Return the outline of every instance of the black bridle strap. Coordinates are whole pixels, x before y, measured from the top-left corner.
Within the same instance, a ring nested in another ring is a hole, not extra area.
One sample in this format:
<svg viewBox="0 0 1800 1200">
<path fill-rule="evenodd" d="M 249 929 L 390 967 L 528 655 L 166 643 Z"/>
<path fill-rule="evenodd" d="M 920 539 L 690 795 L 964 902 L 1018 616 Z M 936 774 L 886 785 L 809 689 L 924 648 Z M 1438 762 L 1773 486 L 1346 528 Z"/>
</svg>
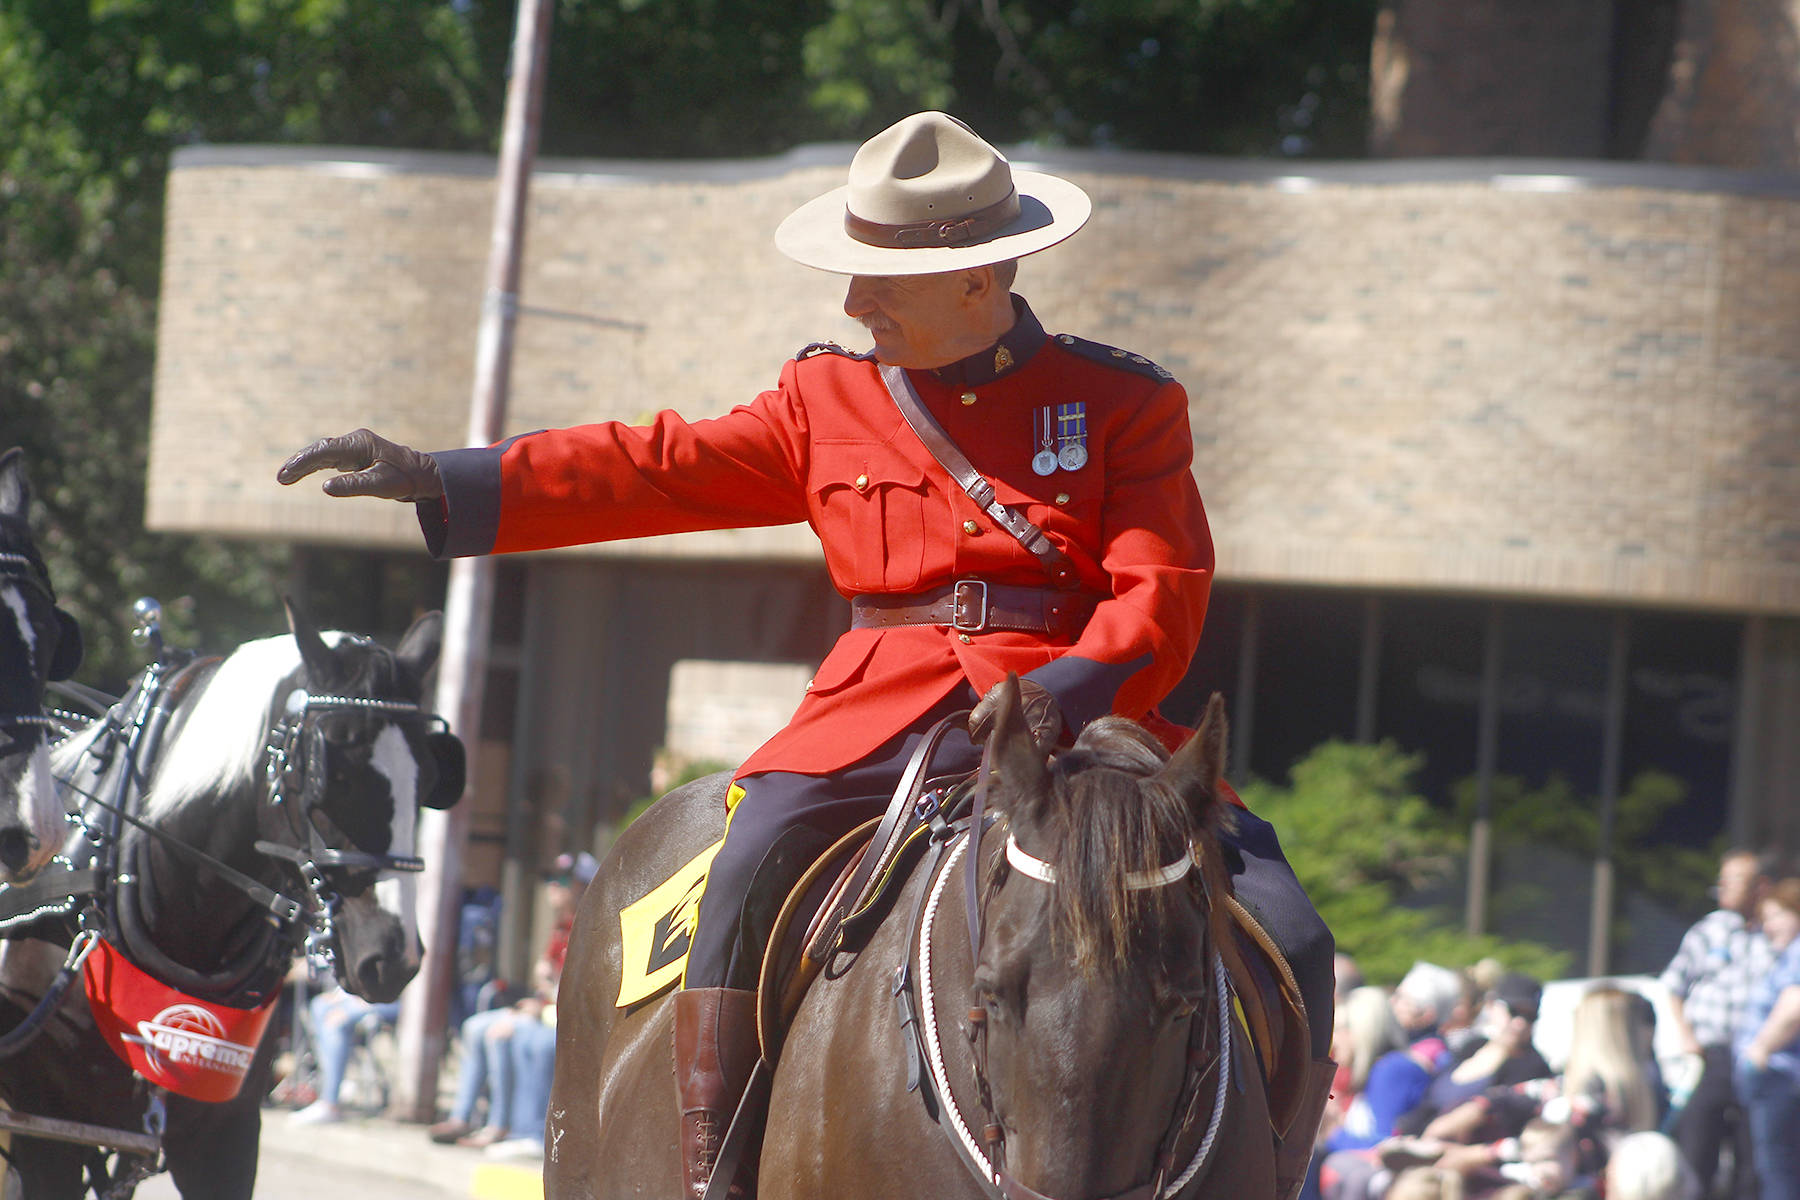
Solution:
<svg viewBox="0 0 1800 1200">
<path fill-rule="evenodd" d="M 251 898 L 256 904 L 284 923 L 298 923 L 304 916 L 305 910 L 303 905 L 269 888 L 253 878 L 159 828 L 134 816 L 119 806 L 111 803 L 88 791 L 74 788 L 84 798 L 135 828 L 147 834 L 189 861 L 197 863 L 213 871 Z"/>
</svg>

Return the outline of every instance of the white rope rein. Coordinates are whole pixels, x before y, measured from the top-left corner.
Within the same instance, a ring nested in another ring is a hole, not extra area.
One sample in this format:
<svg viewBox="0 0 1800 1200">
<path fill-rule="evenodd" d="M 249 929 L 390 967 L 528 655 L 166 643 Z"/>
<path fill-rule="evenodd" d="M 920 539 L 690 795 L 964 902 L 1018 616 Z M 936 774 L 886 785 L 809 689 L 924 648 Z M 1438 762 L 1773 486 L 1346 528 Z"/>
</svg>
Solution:
<svg viewBox="0 0 1800 1200">
<path fill-rule="evenodd" d="M 1000 1178 L 972 1134 L 950 1090 L 938 1026 L 932 967 L 932 933 L 940 903 L 957 860 L 967 849 L 972 838 L 959 838 L 941 865 L 931 887 L 919 934 L 920 993 L 928 1064 L 932 1080 L 958 1138 L 974 1163 L 978 1163 L 989 1180 L 998 1186 Z M 1221 956 L 1214 952 L 1212 958 L 1215 993 L 1218 998 L 1219 1070 L 1208 1128 L 1184 1172 L 1161 1189 L 1160 1200 L 1172 1200 L 1191 1181 L 1210 1156 L 1221 1127 L 1233 1065 L 1232 1004 L 1229 981 Z M 1133 891 L 1170 884 L 1185 877 L 1195 861 L 1192 853 L 1157 870 L 1129 873 L 1126 886 Z M 1046 883 L 1056 883 L 1055 867 L 1024 852 L 1009 833 L 1006 848 L 1007 860 L 1022 873 Z"/>
</svg>

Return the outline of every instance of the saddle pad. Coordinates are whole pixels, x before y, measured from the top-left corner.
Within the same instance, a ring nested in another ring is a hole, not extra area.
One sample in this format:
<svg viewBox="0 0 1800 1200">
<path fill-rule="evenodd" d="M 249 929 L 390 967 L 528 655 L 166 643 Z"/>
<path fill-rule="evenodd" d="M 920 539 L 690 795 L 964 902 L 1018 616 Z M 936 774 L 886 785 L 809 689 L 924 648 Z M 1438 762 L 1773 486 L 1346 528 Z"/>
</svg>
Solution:
<svg viewBox="0 0 1800 1200">
<path fill-rule="evenodd" d="M 682 977 L 696 925 L 698 907 L 710 864 L 722 844 L 722 838 L 691 859 L 642 898 L 619 910 L 621 945 L 621 985 L 616 1007 L 627 1008 L 677 984 Z"/>
</svg>

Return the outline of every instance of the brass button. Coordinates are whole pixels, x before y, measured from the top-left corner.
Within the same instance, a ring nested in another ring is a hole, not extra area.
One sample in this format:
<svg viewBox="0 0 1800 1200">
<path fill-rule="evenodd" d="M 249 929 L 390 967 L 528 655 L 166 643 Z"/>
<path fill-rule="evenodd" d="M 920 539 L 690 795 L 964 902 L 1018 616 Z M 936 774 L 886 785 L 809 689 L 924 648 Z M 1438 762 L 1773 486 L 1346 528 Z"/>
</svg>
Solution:
<svg viewBox="0 0 1800 1200">
<path fill-rule="evenodd" d="M 1060 506 L 1067 504 L 1070 500 L 1070 494 L 1065 492 L 1059 492 L 1055 498 L 1055 504 Z"/>
<path fill-rule="evenodd" d="M 977 402 L 978 398 L 977 394 L 972 391 L 961 393 L 961 403 L 965 406 L 969 406 L 973 405 Z"/>
<path fill-rule="evenodd" d="M 966 520 L 963 525 L 963 531 L 967 534 L 973 536 L 979 535 L 980 529 L 977 523 L 973 520 Z"/>
<path fill-rule="evenodd" d="M 859 491 L 863 491 L 868 488 L 870 481 L 867 474 L 859 474 L 854 481 L 854 487 Z"/>
<path fill-rule="evenodd" d="M 971 644 L 973 639 L 968 633 L 961 633 L 958 635 L 959 641 L 965 644 Z"/>
</svg>

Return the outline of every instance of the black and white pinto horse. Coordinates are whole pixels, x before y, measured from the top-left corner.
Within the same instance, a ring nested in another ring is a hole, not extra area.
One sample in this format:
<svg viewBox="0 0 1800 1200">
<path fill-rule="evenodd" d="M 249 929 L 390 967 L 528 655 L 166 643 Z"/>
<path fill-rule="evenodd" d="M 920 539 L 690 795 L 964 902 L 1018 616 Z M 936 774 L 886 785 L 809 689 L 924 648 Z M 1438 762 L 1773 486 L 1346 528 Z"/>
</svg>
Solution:
<svg viewBox="0 0 1800 1200">
<path fill-rule="evenodd" d="M 0 884 L 25 881 L 49 862 L 69 829 L 53 784 L 47 749 L 55 727 L 42 710 L 46 682 L 68 678 L 79 664 L 82 646 L 78 625 L 57 604 L 48 574 L 27 525 L 31 494 L 21 451 L 16 448 L 0 453 Z"/>
<path fill-rule="evenodd" d="M 207 1103 L 153 1087 L 114 1053 L 80 987 L 52 1007 L 42 1004 L 83 944 L 94 939 L 182 995 L 245 1010 L 274 998 L 301 947 L 329 960 L 345 989 L 378 1003 L 396 998 L 418 969 L 416 828 L 421 804 L 447 808 L 464 788 L 461 744 L 420 707 L 423 679 L 441 648 L 441 613 L 420 617 L 394 651 L 355 635 L 319 632 L 289 604 L 290 635 L 246 643 L 221 661 L 164 655 L 107 717 L 52 749 L 51 766 L 80 825 L 55 862 L 26 887 L 40 890 L 58 874 L 100 881 L 97 891 L 70 896 L 66 911 L 0 944 L 0 1032 L 41 1019 L 41 1029 L 0 1062 L 0 1097 L 16 1112 L 125 1131 L 160 1131 L 163 1162 L 187 1200 L 246 1200 L 255 1182 L 262 1099 L 270 1086 L 273 1041 L 264 1039 L 234 1100 Z M 138 1153 L 109 1154 L 97 1146 L 14 1136 L 10 1158 L 26 1200 L 125 1195 L 158 1164 Z M 107 770 L 132 764 L 137 782 L 122 788 Z"/>
</svg>

